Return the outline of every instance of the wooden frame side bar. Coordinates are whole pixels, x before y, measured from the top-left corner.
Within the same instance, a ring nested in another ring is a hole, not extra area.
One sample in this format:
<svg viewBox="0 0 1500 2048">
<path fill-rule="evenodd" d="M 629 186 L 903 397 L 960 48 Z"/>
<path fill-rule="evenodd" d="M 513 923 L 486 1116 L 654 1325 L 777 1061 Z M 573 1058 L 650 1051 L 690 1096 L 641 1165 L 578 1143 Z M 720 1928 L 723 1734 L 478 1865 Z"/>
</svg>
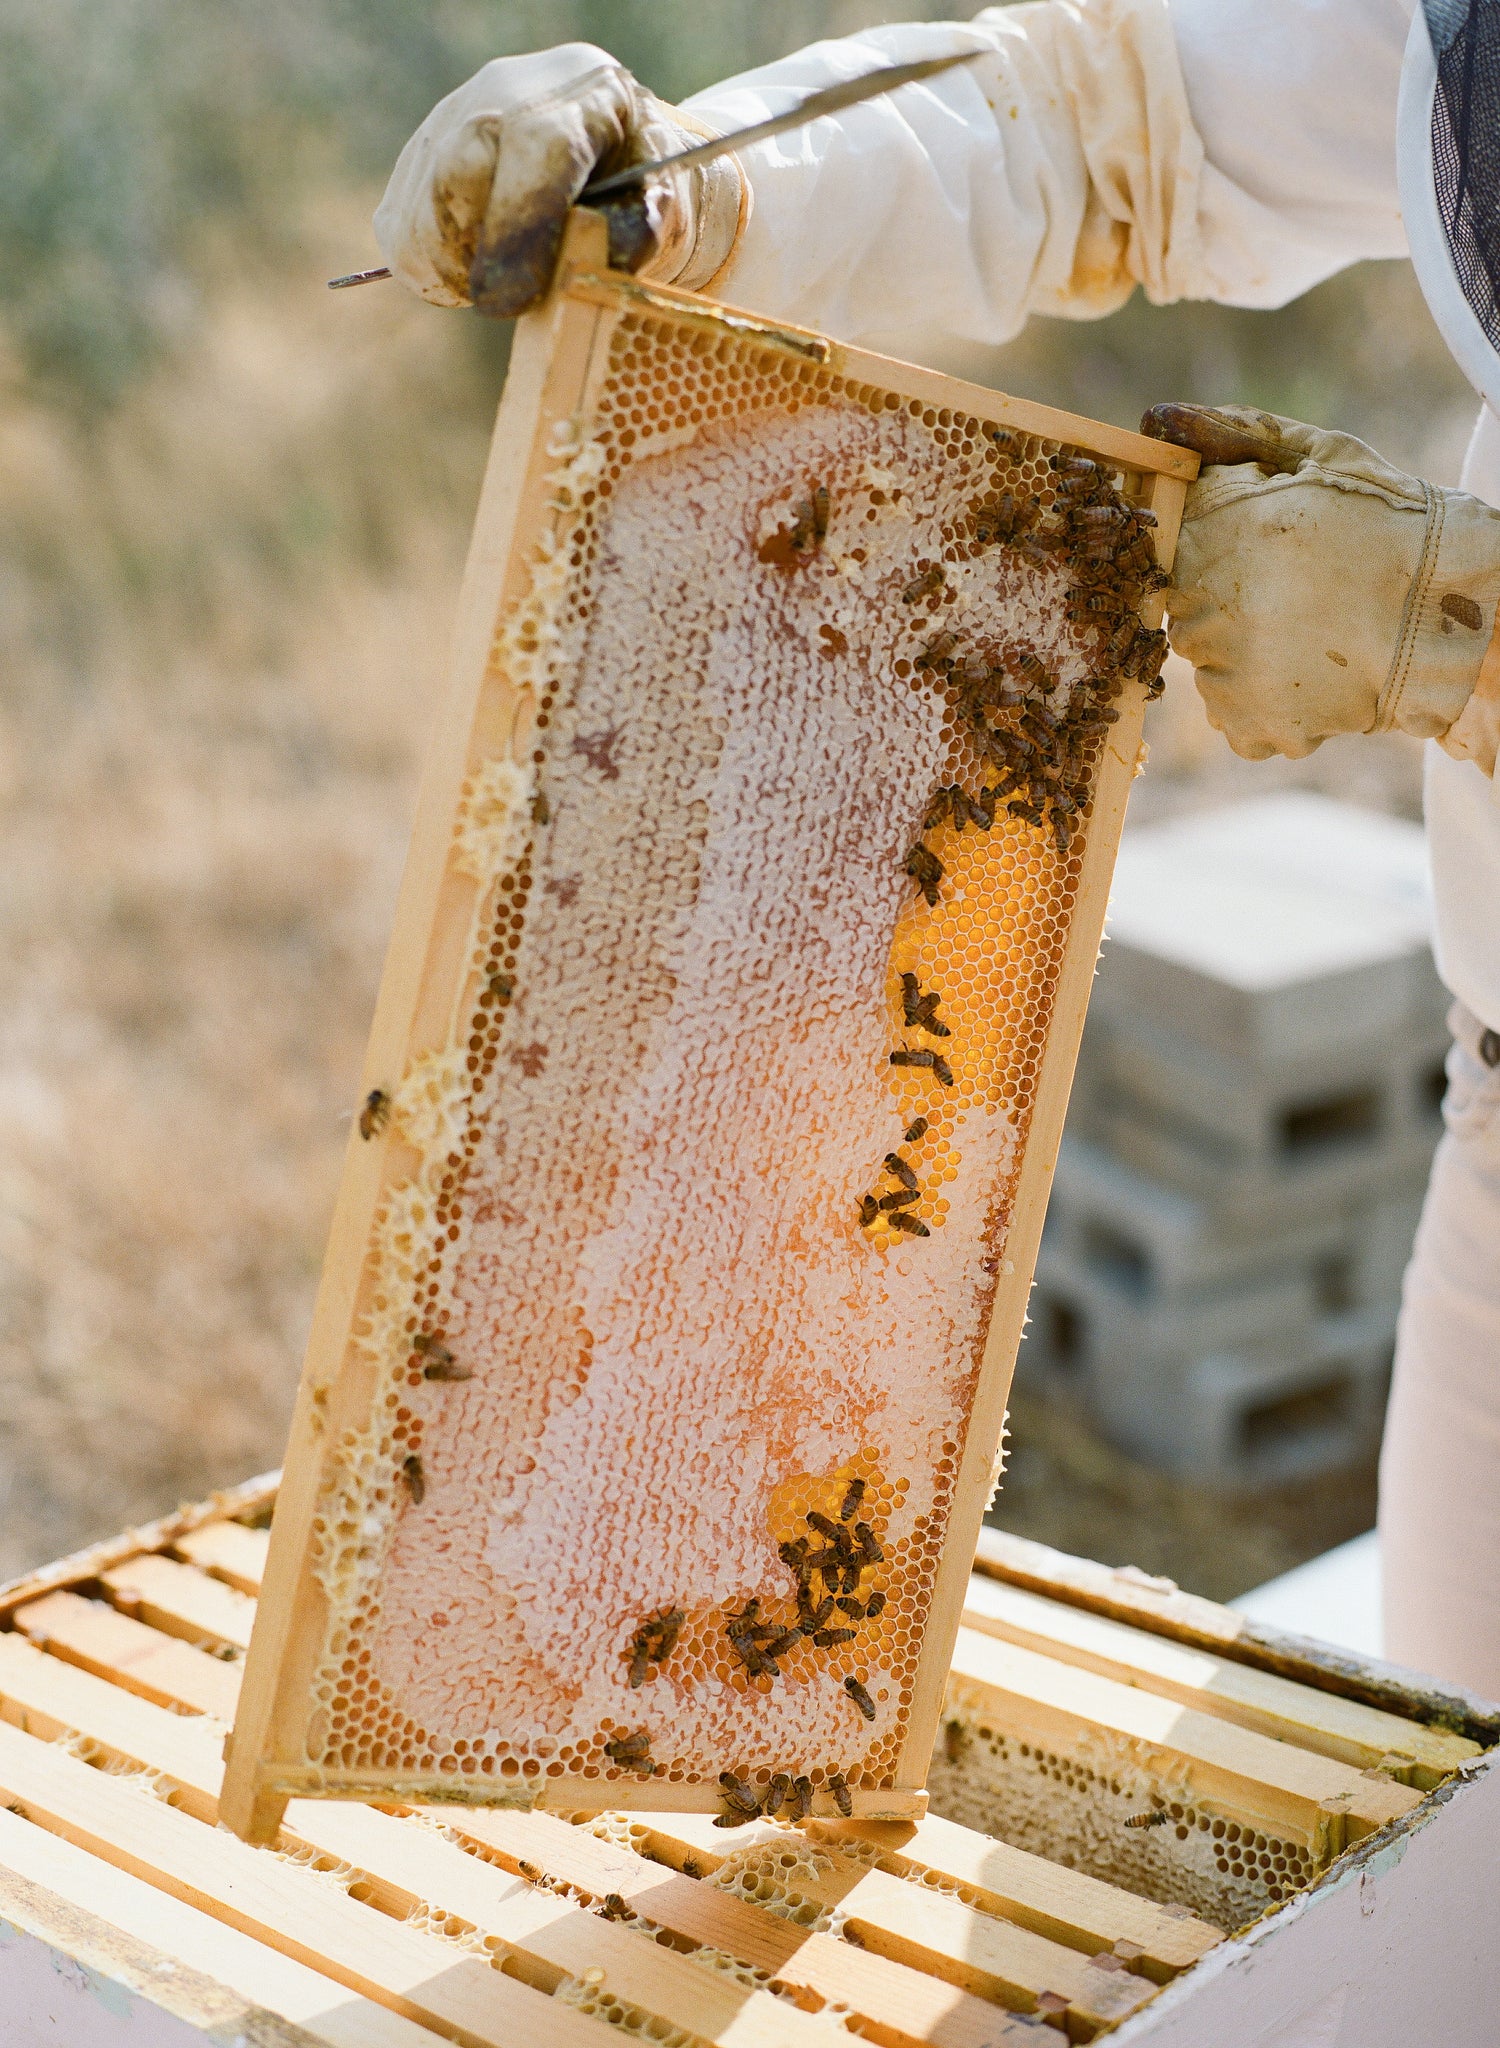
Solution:
<svg viewBox="0 0 1500 2048">
<path fill-rule="evenodd" d="M 1025 1153 L 1006 1240 L 1005 1267 L 997 1292 L 955 1490 L 944 1554 L 934 1589 L 899 1771 L 903 1783 L 924 1783 L 935 1738 L 970 1573 L 988 1502 L 1014 1366 L 1026 1319 L 1032 1281 L 1102 937 L 1117 851 L 1130 791 L 1141 766 L 1145 691 L 1137 686 L 1119 699 L 1120 719 L 1110 730 L 1097 782 L 1066 950 L 1059 970 L 1043 1067 L 1025 1139 Z M 1171 567 L 1186 489 L 1175 477 L 1150 478 L 1145 496 L 1155 518 L 1158 560 Z"/>
</svg>

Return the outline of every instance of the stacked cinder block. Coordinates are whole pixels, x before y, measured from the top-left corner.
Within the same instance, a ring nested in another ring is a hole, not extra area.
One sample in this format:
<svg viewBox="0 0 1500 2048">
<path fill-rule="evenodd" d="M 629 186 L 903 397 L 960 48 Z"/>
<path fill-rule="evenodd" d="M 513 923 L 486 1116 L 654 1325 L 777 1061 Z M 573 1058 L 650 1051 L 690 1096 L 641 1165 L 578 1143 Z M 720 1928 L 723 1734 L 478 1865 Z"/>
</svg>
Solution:
<svg viewBox="0 0 1500 2048">
<path fill-rule="evenodd" d="M 1309 794 L 1283 793 L 1258 802 L 1145 827 L 1127 836 L 1117 868 L 1110 923 L 1043 1242 L 1022 1373 L 1080 1388 L 1111 1437 L 1140 1456 L 1180 1472 L 1245 1484 L 1326 1469 L 1355 1457 L 1378 1436 L 1404 1266 L 1439 1125 L 1447 999 L 1432 965 L 1426 854 L 1419 827 Z"/>
</svg>

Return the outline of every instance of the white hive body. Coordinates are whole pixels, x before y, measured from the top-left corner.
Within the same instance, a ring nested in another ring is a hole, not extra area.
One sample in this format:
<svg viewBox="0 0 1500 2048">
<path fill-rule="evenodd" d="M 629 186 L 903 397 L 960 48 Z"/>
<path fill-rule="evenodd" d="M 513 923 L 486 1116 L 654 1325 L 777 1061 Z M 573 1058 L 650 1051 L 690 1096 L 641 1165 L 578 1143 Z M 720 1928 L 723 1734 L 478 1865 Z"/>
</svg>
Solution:
<svg viewBox="0 0 1500 2048">
<path fill-rule="evenodd" d="M 585 404 L 537 423 L 535 524 L 521 522 L 442 853 L 446 896 L 400 1067 L 345 1340 L 304 1389 L 316 1442 L 304 1557 L 309 1711 L 288 1766 L 301 1790 L 440 1780 L 462 1798 L 581 1804 L 579 1780 L 608 1780 L 610 1801 L 713 1803 L 721 1771 L 884 1793 L 906 1784 L 926 1624 L 960 1482 L 994 1454 L 999 1408 L 971 1435 L 997 1286 L 1014 1282 L 1010 1227 L 1090 838 L 1087 812 L 1107 740 L 1097 621 L 1080 619 L 1066 550 L 993 545 L 994 504 L 1059 507 L 1058 441 L 1004 429 L 703 326 L 624 309 L 601 326 Z M 980 750 L 974 691 L 1029 675 L 1033 712 L 1064 728 L 1044 783 Z M 1119 464 L 1086 487 L 1125 509 Z"/>
</svg>

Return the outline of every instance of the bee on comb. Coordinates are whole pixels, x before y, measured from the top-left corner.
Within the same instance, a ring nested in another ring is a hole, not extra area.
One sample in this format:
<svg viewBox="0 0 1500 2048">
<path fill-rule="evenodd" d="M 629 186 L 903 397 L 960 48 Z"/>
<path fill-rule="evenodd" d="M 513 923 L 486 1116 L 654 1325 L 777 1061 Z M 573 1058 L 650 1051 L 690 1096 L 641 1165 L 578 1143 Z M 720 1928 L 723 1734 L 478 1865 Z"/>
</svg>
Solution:
<svg viewBox="0 0 1500 2048">
<path fill-rule="evenodd" d="M 917 882 L 919 890 L 929 907 L 936 907 L 939 900 L 939 886 L 945 871 L 942 863 L 923 842 L 919 841 L 908 850 L 905 862 L 905 871 Z"/>
<path fill-rule="evenodd" d="M 378 1088 L 370 1091 L 364 1101 L 358 1119 L 358 1127 L 361 1138 L 367 1142 L 385 1130 L 390 1120 L 392 1106 L 391 1097 L 383 1090 Z"/>
<path fill-rule="evenodd" d="M 954 1086 L 953 1070 L 942 1056 L 929 1048 L 898 1048 L 889 1054 L 889 1063 L 893 1066 L 929 1069 L 944 1086 Z"/>
<path fill-rule="evenodd" d="M 923 1029 L 931 1035 L 942 1038 L 951 1035 L 950 1028 L 937 1017 L 936 1012 L 940 997 L 935 991 L 922 992 L 918 976 L 913 973 L 902 973 L 903 1022 L 907 1027 Z"/>
<path fill-rule="evenodd" d="M 877 1712 L 876 1705 L 864 1685 L 858 1678 L 851 1675 L 845 1678 L 843 1682 L 844 1689 L 867 1722 L 874 1722 Z"/>
</svg>

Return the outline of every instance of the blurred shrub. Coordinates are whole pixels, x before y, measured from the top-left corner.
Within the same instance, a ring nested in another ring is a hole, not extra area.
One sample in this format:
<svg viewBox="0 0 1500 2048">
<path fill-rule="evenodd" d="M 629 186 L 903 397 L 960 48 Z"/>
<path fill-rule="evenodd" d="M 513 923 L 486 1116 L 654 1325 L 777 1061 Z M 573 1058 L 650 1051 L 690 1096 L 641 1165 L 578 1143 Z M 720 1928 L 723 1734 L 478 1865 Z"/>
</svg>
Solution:
<svg viewBox="0 0 1500 2048">
<path fill-rule="evenodd" d="M 824 33 L 857 26 L 875 10 L 802 0 L 771 0 L 751 10 L 739 0 L 454 0 L 422 6 L 407 0 L 257 0 L 249 7 L 204 6 L 200 0 L 9 0 L 0 14 L 0 314 L 21 367 L 53 397 L 92 407 L 116 399 L 158 350 L 193 327 L 201 253 L 213 227 L 228 225 L 245 257 L 294 242 L 310 189 L 382 179 L 402 142 L 430 106 L 487 58 L 577 38 L 607 44 L 657 89 L 674 97 Z M 912 14 L 944 11 L 915 3 Z"/>
</svg>

